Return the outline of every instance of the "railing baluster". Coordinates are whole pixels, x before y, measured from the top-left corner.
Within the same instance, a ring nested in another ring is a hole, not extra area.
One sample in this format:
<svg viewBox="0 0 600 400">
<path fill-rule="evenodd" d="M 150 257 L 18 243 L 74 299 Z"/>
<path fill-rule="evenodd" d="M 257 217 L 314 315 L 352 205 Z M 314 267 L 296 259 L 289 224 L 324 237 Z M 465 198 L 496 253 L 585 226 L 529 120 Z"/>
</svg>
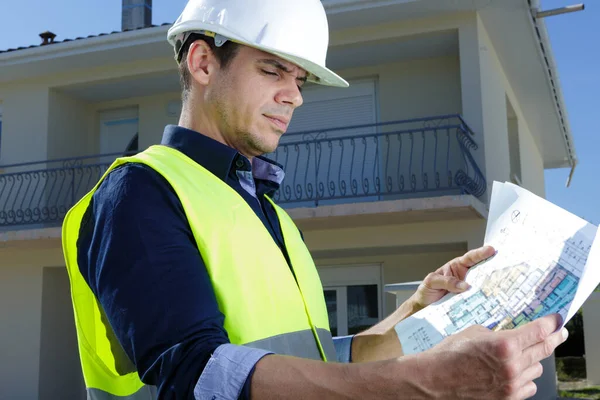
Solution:
<svg viewBox="0 0 600 400">
<path fill-rule="evenodd" d="M 356 197 L 358 190 L 358 185 L 356 180 L 353 174 L 354 170 L 354 164 L 356 148 L 355 142 L 355 138 L 351 138 L 350 143 L 352 147 L 352 155 L 350 165 L 350 174 L 349 178 L 351 187 L 352 194 Z"/>
<path fill-rule="evenodd" d="M 422 186 L 424 190 L 428 190 L 428 178 L 427 173 L 425 168 L 426 148 L 426 138 L 425 131 L 424 129 L 421 133 L 422 141 L 423 142 L 422 147 L 421 162 L 421 166 Z"/>
<path fill-rule="evenodd" d="M 409 137 L 411 144 L 410 150 L 409 171 L 409 177 L 411 180 L 411 188 L 414 192 L 416 189 L 416 177 L 412 170 L 413 166 L 413 162 L 414 144 L 414 135 L 412 131 L 409 133 Z"/>
<path fill-rule="evenodd" d="M 397 171 L 399 189 L 400 193 L 404 192 L 404 175 L 401 171 L 402 153 L 402 137 L 400 134 L 396 134 L 397 137 L 399 142 L 399 152 L 397 168 L 398 172 Z"/>
<path fill-rule="evenodd" d="M 388 168 L 389 167 L 390 155 L 391 142 L 389 138 L 389 135 L 385 135 L 387 151 L 386 155 L 385 164 L 385 168 L 386 188 L 388 193 L 392 191 L 393 187 L 393 181 Z"/>
<path fill-rule="evenodd" d="M 343 140 L 339 139 L 338 143 L 340 147 L 340 156 L 338 170 L 338 182 L 340 190 L 340 197 L 344 197 L 346 194 L 346 184 L 344 180 L 342 178 L 342 168 L 344 156 L 344 144 Z"/>
</svg>

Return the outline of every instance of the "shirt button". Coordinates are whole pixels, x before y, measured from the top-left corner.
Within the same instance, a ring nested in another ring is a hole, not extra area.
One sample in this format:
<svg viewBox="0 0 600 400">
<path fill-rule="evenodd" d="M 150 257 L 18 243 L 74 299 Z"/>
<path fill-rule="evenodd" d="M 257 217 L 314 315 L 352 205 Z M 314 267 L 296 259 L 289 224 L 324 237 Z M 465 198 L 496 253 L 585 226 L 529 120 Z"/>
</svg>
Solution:
<svg viewBox="0 0 600 400">
<path fill-rule="evenodd" d="M 236 167 L 241 168 L 245 165 L 244 164 L 243 160 L 239 159 L 237 159 L 236 163 Z"/>
</svg>

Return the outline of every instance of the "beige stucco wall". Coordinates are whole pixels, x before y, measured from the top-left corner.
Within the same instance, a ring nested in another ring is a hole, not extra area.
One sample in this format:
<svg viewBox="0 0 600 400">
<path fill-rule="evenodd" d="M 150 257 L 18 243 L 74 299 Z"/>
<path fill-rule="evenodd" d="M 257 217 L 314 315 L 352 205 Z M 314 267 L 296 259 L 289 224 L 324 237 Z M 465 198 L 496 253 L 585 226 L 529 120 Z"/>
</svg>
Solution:
<svg viewBox="0 0 600 400">
<path fill-rule="evenodd" d="M 81 375 L 76 347 L 72 311 L 68 289 L 68 279 L 64 264 L 59 240 L 50 240 L 43 243 L 30 244 L 18 243 L 5 243 L 0 250 L 0 329 L 0 354 L 2 354 L 0 365 L 0 399 L 47 399 L 82 398 L 76 395 L 81 393 Z"/>
<path fill-rule="evenodd" d="M 22 162 L 38 161 L 46 159 L 47 151 L 48 118 L 49 112 L 49 91 L 47 87 L 42 85 L 11 85 L 0 88 L 2 98 L 3 110 L 2 140 L 0 152 L 0 164 L 4 165 Z"/>
<path fill-rule="evenodd" d="M 600 385 L 600 292 L 594 292 L 586 301 L 583 306 L 583 320 L 585 343 L 586 366 L 588 382 L 592 385 Z"/>
<path fill-rule="evenodd" d="M 522 185 L 537 195 L 543 197 L 546 195 L 545 186 L 544 169 L 542 155 L 526 122 L 521 118 L 519 121 L 519 141 L 520 149 L 521 171 Z"/>
<path fill-rule="evenodd" d="M 0 270 L 0 319 L 2 323 L 0 327 L 0 353 L 2 357 L 0 364 L 0 399 L 37 399 L 38 390 L 41 316 L 42 272 L 40 267 L 22 265 L 13 267 L 3 266 Z"/>
<path fill-rule="evenodd" d="M 88 154 L 89 155 L 92 123 L 92 116 L 89 109 L 89 104 L 85 101 L 53 89 L 49 90 L 49 108 L 48 139 L 48 159 L 55 159 L 78 156 Z"/>
<path fill-rule="evenodd" d="M 460 220 L 458 221 L 446 221 L 417 223 L 398 225 L 389 225 L 326 230 L 304 231 L 305 240 L 312 252 L 313 251 L 364 249 L 376 249 L 382 247 L 393 247 L 431 245 L 445 245 L 459 243 L 466 243 L 468 248 L 473 248 L 481 245 L 485 228 L 485 220 Z"/>
<path fill-rule="evenodd" d="M 341 75 L 350 80 L 364 78 L 375 78 L 377 82 L 377 98 L 379 109 L 379 120 L 388 121 L 457 113 L 461 113 L 460 75 L 458 57 L 454 56 L 446 56 L 402 61 L 366 67 L 340 70 Z"/>
<path fill-rule="evenodd" d="M 70 399 L 76 400 L 85 398 L 85 386 L 81 372 L 70 292 L 69 280 L 65 266 L 59 267 L 44 267 L 42 273 L 42 296 L 39 374 L 39 400 Z"/>
<path fill-rule="evenodd" d="M 476 152 L 479 164 L 485 171 L 489 188 L 494 180 L 511 181 L 506 99 L 510 101 L 518 120 L 520 157 L 521 163 L 522 185 L 537 194 L 543 196 L 545 192 L 542 158 L 539 149 L 539 132 L 531 132 L 527 120 L 515 95 L 509 78 L 505 73 L 492 42 L 480 18 L 475 15 L 469 20 L 464 22 L 459 30 L 459 39 L 463 113 L 467 121 L 476 131 L 483 132 L 483 152 Z M 489 197 L 492 191 L 487 191 Z"/>
</svg>

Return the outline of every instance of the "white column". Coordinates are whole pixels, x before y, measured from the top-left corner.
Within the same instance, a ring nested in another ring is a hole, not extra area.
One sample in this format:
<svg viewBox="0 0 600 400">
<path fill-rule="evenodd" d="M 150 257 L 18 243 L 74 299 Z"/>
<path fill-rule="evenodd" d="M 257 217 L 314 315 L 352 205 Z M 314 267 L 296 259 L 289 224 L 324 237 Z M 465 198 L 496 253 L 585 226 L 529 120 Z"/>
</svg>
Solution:
<svg viewBox="0 0 600 400">
<path fill-rule="evenodd" d="M 583 305 L 583 322 L 584 330 L 585 352 L 585 356 L 587 375 L 587 380 L 590 385 L 600 385 L 600 292 L 594 292 Z"/>
<path fill-rule="evenodd" d="M 505 86 L 507 82 L 494 49 L 482 23 L 477 15 L 472 20 L 462 25 L 459 29 L 459 45 L 461 77 L 462 113 L 466 121 L 475 133 L 475 139 L 479 146 L 479 150 L 474 153 L 476 161 L 486 176 L 488 187 L 487 195 L 488 201 L 491 194 L 491 185 L 494 180 L 505 181 L 509 179 L 510 171 L 510 158 L 508 136 Z"/>
</svg>

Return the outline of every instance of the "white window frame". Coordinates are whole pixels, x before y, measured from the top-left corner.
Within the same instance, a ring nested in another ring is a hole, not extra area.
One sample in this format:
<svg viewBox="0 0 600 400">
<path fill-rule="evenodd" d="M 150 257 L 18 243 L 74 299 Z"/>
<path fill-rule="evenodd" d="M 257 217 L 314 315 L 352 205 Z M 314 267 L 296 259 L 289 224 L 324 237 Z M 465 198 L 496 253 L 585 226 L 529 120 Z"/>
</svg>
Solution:
<svg viewBox="0 0 600 400">
<path fill-rule="evenodd" d="M 383 319 L 384 294 L 383 269 L 382 264 L 372 264 L 368 265 L 352 265 L 328 267 L 322 267 L 318 269 L 324 292 L 330 290 L 336 291 L 337 319 L 337 336 L 344 336 L 348 334 L 347 295 L 347 287 L 357 285 L 377 285 L 378 311 L 378 322 Z"/>
<path fill-rule="evenodd" d="M 139 136 L 139 106 L 135 105 L 116 109 L 100 110 L 99 112 L 99 118 L 98 147 L 100 153 L 104 153 L 103 148 L 103 142 L 105 138 L 102 135 L 102 126 L 107 126 L 121 124 L 137 123 L 138 134 Z M 126 148 L 124 148 L 118 151 L 124 152 Z"/>
</svg>

